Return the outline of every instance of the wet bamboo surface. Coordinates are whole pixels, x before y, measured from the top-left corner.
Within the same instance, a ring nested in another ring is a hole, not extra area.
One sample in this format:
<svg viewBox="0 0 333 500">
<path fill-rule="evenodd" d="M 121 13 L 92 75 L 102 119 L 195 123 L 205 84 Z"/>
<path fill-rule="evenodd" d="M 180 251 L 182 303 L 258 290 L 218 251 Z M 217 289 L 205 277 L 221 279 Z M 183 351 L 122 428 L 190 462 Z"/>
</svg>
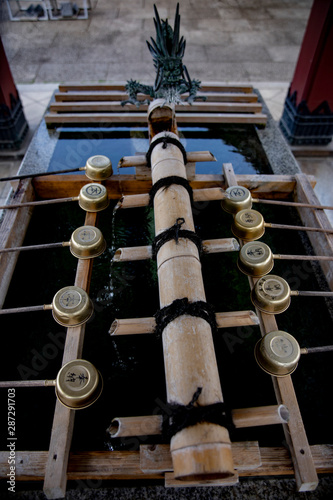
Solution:
<svg viewBox="0 0 333 500">
<path fill-rule="evenodd" d="M 182 314 L 172 321 L 164 328 L 162 337 L 168 402 L 176 403 L 185 406 L 189 404 L 199 387 L 203 389 L 198 399 L 198 404 L 202 406 L 223 402 L 222 394 L 210 325 L 202 318 Z M 199 423 L 194 426 L 183 428 L 171 438 L 171 454 L 176 478 L 189 480 L 220 479 L 233 476 L 234 471 L 229 434 L 226 428 L 212 423 Z M 186 297 L 190 303 L 206 300 L 197 246 L 190 240 L 176 242 L 172 239 L 163 245 L 157 255 L 157 261 L 160 303 L 161 308 L 170 305 L 174 300 Z M 154 203 L 155 231 L 156 236 L 173 226 L 180 217 L 184 219 L 183 229 L 195 231 L 189 194 L 183 186 L 173 184 L 167 190 L 161 189 L 155 194 Z M 153 185 L 162 178 L 175 175 L 186 179 L 186 170 L 182 153 L 178 147 L 169 143 L 166 149 L 161 142 L 153 148 L 151 155 L 152 179 Z M 154 129 L 154 105 L 151 107 L 149 130 Z M 165 131 L 152 137 L 152 142 L 165 135 Z M 167 132 L 174 139 L 179 140 L 176 134 Z M 164 108 L 164 114 L 170 113 L 170 109 Z M 170 122 L 174 124 L 174 119 L 170 116 Z"/>
</svg>

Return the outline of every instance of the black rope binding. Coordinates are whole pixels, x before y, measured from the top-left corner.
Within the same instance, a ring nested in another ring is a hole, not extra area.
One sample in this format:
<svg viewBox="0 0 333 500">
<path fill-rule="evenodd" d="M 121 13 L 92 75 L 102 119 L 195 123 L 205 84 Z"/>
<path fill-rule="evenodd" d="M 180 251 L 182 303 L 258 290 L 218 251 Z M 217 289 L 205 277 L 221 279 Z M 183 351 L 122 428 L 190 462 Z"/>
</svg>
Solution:
<svg viewBox="0 0 333 500">
<path fill-rule="evenodd" d="M 168 143 L 172 144 L 178 147 L 182 153 L 185 166 L 187 162 L 187 156 L 186 151 L 184 147 L 179 140 L 172 137 L 166 134 L 163 136 L 158 138 L 151 143 L 147 153 L 146 154 L 146 159 L 148 168 L 151 168 L 151 155 L 153 150 L 158 144 L 163 143 L 162 149 L 166 149 Z"/>
<path fill-rule="evenodd" d="M 185 218 L 177 218 L 176 223 L 172 226 L 156 236 L 152 245 L 152 250 L 153 258 L 156 258 L 158 252 L 163 245 L 168 241 L 174 239 L 177 245 L 180 237 L 190 239 L 197 247 L 200 255 L 202 251 L 202 244 L 201 240 L 197 234 L 193 231 L 180 229 L 185 222 Z"/>
<path fill-rule="evenodd" d="M 193 191 L 187 179 L 179 176 L 169 176 L 161 179 L 156 182 L 152 187 L 149 194 L 149 207 L 153 207 L 153 201 L 157 191 L 163 187 L 166 189 L 171 186 L 169 185 L 175 184 L 183 186 L 188 192 L 190 199 L 192 205 L 193 203 Z"/>
<path fill-rule="evenodd" d="M 231 413 L 227 406 L 222 402 L 204 406 L 195 405 L 203 389 L 199 387 L 194 394 L 189 404 L 185 406 L 175 403 L 167 403 L 164 407 L 168 417 L 163 419 L 162 428 L 162 433 L 165 438 L 170 440 L 172 436 L 179 432 L 185 428 L 204 422 L 212 423 L 227 428 L 231 433 L 234 429 L 234 425 L 232 419 Z"/>
<path fill-rule="evenodd" d="M 171 321 L 182 315 L 188 315 L 196 317 L 200 317 L 206 321 L 207 321 L 211 328 L 214 334 L 217 330 L 217 326 L 215 314 L 212 306 L 206 302 L 202 301 L 198 301 L 190 303 L 187 297 L 174 300 L 170 305 L 163 308 L 156 312 L 154 316 L 156 324 L 154 332 L 157 336 L 161 336 L 164 329 Z"/>
</svg>

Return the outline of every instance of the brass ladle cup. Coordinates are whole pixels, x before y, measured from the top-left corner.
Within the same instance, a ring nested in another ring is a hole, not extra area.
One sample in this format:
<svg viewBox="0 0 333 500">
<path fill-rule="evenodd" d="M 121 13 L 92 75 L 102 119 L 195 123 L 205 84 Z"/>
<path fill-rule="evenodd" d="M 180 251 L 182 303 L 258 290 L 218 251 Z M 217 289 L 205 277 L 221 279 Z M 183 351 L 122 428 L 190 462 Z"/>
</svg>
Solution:
<svg viewBox="0 0 333 500">
<path fill-rule="evenodd" d="M 245 241 L 252 241 L 260 239 L 263 235 L 265 231 L 265 228 L 269 228 L 307 231 L 320 232 L 331 234 L 333 233 L 333 229 L 328 229 L 312 227 L 298 226 L 270 223 L 264 222 L 264 218 L 258 211 L 251 209 L 243 209 L 235 214 L 231 228 L 233 234 L 237 237 Z"/>
<path fill-rule="evenodd" d="M 274 265 L 274 260 L 297 260 L 320 261 L 328 261 L 333 260 L 333 256 L 289 255 L 281 254 L 273 254 L 269 246 L 262 242 L 258 241 L 251 241 L 244 244 L 240 251 L 237 264 L 239 269 L 245 274 L 257 278 L 268 274 L 272 269 Z"/>
<path fill-rule="evenodd" d="M 314 347 L 300 347 L 296 339 L 291 335 L 284 331 L 279 330 L 270 332 L 263 336 L 257 343 L 254 350 L 255 359 L 260 367 L 262 369 L 267 373 L 274 376 L 279 377 L 287 376 L 294 372 L 297 367 L 300 356 L 306 354 L 313 354 L 333 351 L 333 345 Z"/>
<path fill-rule="evenodd" d="M 333 292 L 305 291 L 291 291 L 288 283 L 282 278 L 276 275 L 267 275 L 259 278 L 251 292 L 251 300 L 254 306 L 264 313 L 271 314 L 278 314 L 284 312 L 289 307 L 291 300 L 291 296 L 333 297 Z"/>
<path fill-rule="evenodd" d="M 97 183 L 90 183 L 83 186 L 80 191 L 79 196 L 64 198 L 59 198 L 27 202 L 0 206 L 0 209 L 14 209 L 35 206 L 39 206 L 63 203 L 77 201 L 79 202 L 79 206 L 84 210 L 88 212 L 98 212 L 103 210 L 108 207 L 109 203 L 107 190 L 104 185 Z"/>
<path fill-rule="evenodd" d="M 255 358 L 258 365 L 268 374 L 278 377 L 283 377 L 291 374 L 297 367 L 301 352 L 300 346 L 294 337 L 288 333 L 280 330 L 268 333 L 257 342 L 254 351 Z"/>
<path fill-rule="evenodd" d="M 234 215 L 240 211 L 244 209 L 252 209 L 252 203 L 268 204 L 273 205 L 296 207 L 301 207 L 315 209 L 324 209 L 333 210 L 332 206 L 310 204 L 298 202 L 293 202 L 277 200 L 273 200 L 257 198 L 253 198 L 250 191 L 246 188 L 242 186 L 229 186 L 225 191 L 225 196 L 221 201 L 221 205 L 224 210 L 229 213 Z"/>
<path fill-rule="evenodd" d="M 86 162 L 86 166 L 81 170 L 85 170 L 86 175 L 90 180 L 97 181 L 101 181 L 105 180 L 110 177 L 113 173 L 112 164 L 109 158 L 103 155 L 96 155 L 89 158 Z"/>
<path fill-rule="evenodd" d="M 93 304 L 86 291 L 76 286 L 68 286 L 59 290 L 55 295 L 51 304 L 7 309 L 0 309 L 0 315 L 31 312 L 37 311 L 52 310 L 52 315 L 56 322 L 65 327 L 75 327 L 86 323 L 92 316 L 94 309 Z"/>
<path fill-rule="evenodd" d="M 106 243 L 100 230 L 93 226 L 86 225 L 78 228 L 72 233 L 70 241 L 27 246 L 6 248 L 4 249 L 0 249 L 0 254 L 18 251 L 40 250 L 63 247 L 69 247 L 72 255 L 80 259 L 85 259 L 96 258 L 104 252 L 106 248 Z"/>
<path fill-rule="evenodd" d="M 93 364 L 88 361 L 81 359 L 76 359 L 70 361 L 63 365 L 57 375 L 57 378 L 53 380 L 31 380 L 9 381 L 0 381 L 0 388 L 45 387 L 55 387 L 55 391 L 57 398 L 61 404 L 72 410 L 77 410 L 86 408 L 94 403 L 101 395 L 103 387 L 103 380 L 100 373 Z"/>
<path fill-rule="evenodd" d="M 85 171 L 87 177 L 91 180 L 95 181 L 99 181 L 104 180 L 110 177 L 113 173 L 112 165 L 110 159 L 103 155 L 96 155 L 89 158 L 86 163 L 85 167 L 80 167 L 69 169 L 65 169 L 57 171 L 44 172 L 36 173 L 20 174 L 12 176 L 0 178 L 0 182 L 16 180 L 20 180 L 28 178 L 40 177 L 45 176 L 51 176 L 57 174 L 62 174 L 80 171 Z"/>
</svg>

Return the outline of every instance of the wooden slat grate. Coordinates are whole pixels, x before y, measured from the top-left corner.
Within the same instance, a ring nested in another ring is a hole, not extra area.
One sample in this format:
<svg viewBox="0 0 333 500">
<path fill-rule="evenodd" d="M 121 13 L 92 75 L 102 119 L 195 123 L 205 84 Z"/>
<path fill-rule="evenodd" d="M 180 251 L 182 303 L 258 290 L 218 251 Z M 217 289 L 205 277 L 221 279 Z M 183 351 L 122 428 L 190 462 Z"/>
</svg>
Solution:
<svg viewBox="0 0 333 500">
<path fill-rule="evenodd" d="M 115 84 L 113 85 L 59 85 L 59 91 L 55 95 L 55 102 L 51 104 L 50 108 L 45 117 L 45 121 L 48 127 L 54 127 L 67 124 L 88 124 L 95 127 L 100 124 L 139 123 L 147 123 L 147 105 L 141 105 L 139 109 L 135 105 L 129 104 L 122 106 L 121 101 L 126 100 L 127 96 L 124 84 Z M 239 123 L 265 125 L 267 117 L 262 111 L 262 106 L 258 101 L 258 97 L 251 86 L 231 86 L 215 84 L 203 84 L 199 96 L 205 97 L 207 101 L 197 101 L 191 105 L 186 103 L 176 106 L 177 120 L 180 124 L 193 123 Z M 138 97 L 146 100 L 147 96 L 143 95 Z"/>
<path fill-rule="evenodd" d="M 91 452 L 69 453 L 74 420 L 73 412 L 57 405 L 60 409 L 56 410 L 50 448 L 49 452 L 17 452 L 17 480 L 39 480 L 45 478 L 45 491 L 50 499 L 65 492 L 67 479 L 161 479 L 166 476 L 166 485 L 177 486 L 173 477 L 168 446 L 163 449 L 165 463 L 154 470 L 143 467 L 140 461 L 140 452 Z M 316 481 L 315 473 L 333 473 L 332 445 L 308 446 L 290 376 L 286 379 L 276 382 L 277 399 L 287 405 L 292 414 L 292 422 L 287 428 L 290 434 L 291 450 L 291 458 L 284 448 L 261 448 L 257 445 L 247 443 L 233 444 L 233 451 L 240 465 L 237 470 L 238 476 L 274 476 L 295 474 L 300 488 L 312 489 Z M 234 176 L 232 171 L 225 171 L 224 175 L 194 175 L 190 185 L 195 189 L 219 186 L 227 187 L 229 183 L 238 183 L 249 188 L 257 197 L 290 198 L 296 193 L 299 200 L 318 202 L 313 193 L 314 179 L 305 176 L 239 175 Z M 48 179 L 42 178 L 33 180 L 33 191 L 31 183 L 20 199 L 24 201 L 33 198 L 35 194 L 42 198 L 55 198 L 71 194 L 76 195 L 81 185 L 86 183 L 84 176 L 52 176 Z M 123 193 L 132 194 L 149 192 L 152 180 L 146 179 L 140 180 L 134 176 L 126 175 L 113 178 L 105 182 L 110 198 L 117 199 Z M 68 345 L 65 350 L 64 362 L 80 355 L 85 330 L 80 328 L 68 336 Z M 85 288 L 89 286 L 91 269 L 80 264 L 78 271 L 76 284 Z M 7 245 L 12 244 L 8 235 L 15 235 L 18 211 L 8 213 L 8 224 L 14 225 L 11 231 L 2 235 Z M 310 218 L 308 224 L 321 226 L 325 226 L 324 214 L 305 212 Z M 277 329 L 274 317 L 264 318 L 268 315 L 260 314 L 263 331 Z M 0 452 L 0 478 L 5 477 L 8 471 L 8 452 Z M 327 251 L 332 251 L 331 236 L 327 240 Z M 96 221 L 89 219 L 85 222 L 94 225 Z M 65 92 L 78 92 L 76 88 Z"/>
</svg>

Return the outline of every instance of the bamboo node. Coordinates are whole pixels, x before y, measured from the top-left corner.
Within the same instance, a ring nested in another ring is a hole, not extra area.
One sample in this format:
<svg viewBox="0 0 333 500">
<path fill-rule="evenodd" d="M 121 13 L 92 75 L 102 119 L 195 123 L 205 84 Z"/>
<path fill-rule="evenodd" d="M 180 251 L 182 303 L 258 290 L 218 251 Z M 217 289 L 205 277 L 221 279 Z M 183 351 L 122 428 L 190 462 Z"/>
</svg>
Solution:
<svg viewBox="0 0 333 500">
<path fill-rule="evenodd" d="M 157 181 L 152 187 L 149 194 L 149 207 L 153 207 L 154 198 L 157 192 L 164 186 L 164 190 L 171 186 L 169 185 L 175 184 L 183 186 L 188 192 L 190 199 L 192 205 L 193 203 L 193 191 L 187 179 L 183 177 L 177 176 L 167 176 L 169 177 L 164 177 Z"/>
<path fill-rule="evenodd" d="M 153 141 L 151 143 L 149 149 L 146 154 L 147 165 L 149 169 L 150 167 L 151 169 L 151 158 L 152 152 L 157 145 L 162 143 L 162 148 L 166 150 L 168 143 L 172 144 L 178 147 L 183 155 L 184 162 L 185 166 L 187 162 L 187 156 L 186 151 L 184 147 L 179 140 L 165 133 L 163 136 L 159 137 Z"/>
<path fill-rule="evenodd" d="M 198 247 L 199 256 L 202 252 L 202 241 L 194 231 L 186 230 L 182 230 L 181 227 L 185 222 L 185 218 L 181 217 L 176 219 L 176 223 L 172 226 L 156 236 L 152 245 L 152 254 L 155 259 L 161 247 L 168 241 L 174 239 L 177 244 L 180 237 L 189 239 Z"/>
</svg>

